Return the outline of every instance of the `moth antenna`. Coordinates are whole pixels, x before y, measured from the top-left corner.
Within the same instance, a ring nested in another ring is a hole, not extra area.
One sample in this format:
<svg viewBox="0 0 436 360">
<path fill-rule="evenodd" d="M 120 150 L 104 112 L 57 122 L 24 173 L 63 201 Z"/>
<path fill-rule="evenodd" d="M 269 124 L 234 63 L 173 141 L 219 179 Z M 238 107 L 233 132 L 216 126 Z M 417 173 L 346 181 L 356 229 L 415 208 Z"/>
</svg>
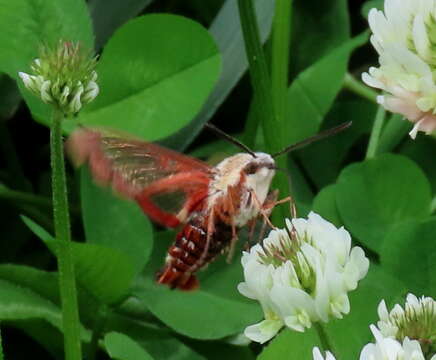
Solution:
<svg viewBox="0 0 436 360">
<path fill-rule="evenodd" d="M 210 123 L 206 123 L 205 126 L 206 127 L 215 132 L 218 136 L 240 148 L 249 154 L 256 158 L 256 156 L 254 152 L 244 144 L 235 138 L 224 132 Z"/>
<path fill-rule="evenodd" d="M 334 135 L 350 127 L 353 121 L 349 121 L 337 126 L 323 131 L 313 136 L 291 145 L 272 155 L 270 155 L 274 158 L 281 155 L 291 152 L 304 147 L 314 142 L 322 140 L 326 138 Z"/>
</svg>

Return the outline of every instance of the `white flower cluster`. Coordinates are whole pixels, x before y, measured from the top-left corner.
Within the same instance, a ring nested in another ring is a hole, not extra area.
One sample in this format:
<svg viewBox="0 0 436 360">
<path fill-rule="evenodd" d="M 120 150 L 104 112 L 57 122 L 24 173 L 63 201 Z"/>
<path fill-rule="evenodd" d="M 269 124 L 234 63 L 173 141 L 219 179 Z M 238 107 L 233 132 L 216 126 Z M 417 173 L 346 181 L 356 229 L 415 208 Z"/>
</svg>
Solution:
<svg viewBox="0 0 436 360">
<path fill-rule="evenodd" d="M 370 328 L 376 340 L 375 344 L 371 343 L 365 345 L 360 354 L 359 360 L 426 360 L 419 342 L 415 340 L 411 340 L 407 337 L 405 337 L 402 343 L 394 339 L 388 337 L 384 337 L 374 325 L 371 325 Z M 335 357 L 327 350 L 325 359 L 318 348 L 313 348 L 313 360 L 335 360 Z M 436 355 L 435 355 L 429 360 L 436 360 Z"/>
<path fill-rule="evenodd" d="M 32 75 L 22 72 L 18 73 L 26 88 L 40 98 L 43 102 L 56 105 L 66 114 L 74 115 L 79 112 L 82 106 L 92 101 L 99 94 L 99 88 L 96 82 L 97 78 L 97 73 L 93 70 L 96 64 L 96 59 L 84 54 L 79 45 L 68 42 L 64 42 L 60 41 L 57 48 L 53 49 L 49 48 L 43 48 L 41 52 L 40 58 L 34 60 L 31 65 L 31 69 Z"/>
<path fill-rule="evenodd" d="M 418 298 L 412 294 L 408 294 L 404 308 L 397 303 L 389 313 L 385 302 L 383 299 L 378 307 L 378 313 L 380 320 L 377 325 L 383 336 L 400 339 L 407 336 L 426 340 L 431 342 L 436 340 L 436 301 L 429 297 L 424 297 Z"/>
<path fill-rule="evenodd" d="M 321 321 L 327 322 L 329 318 L 340 318 L 351 310 L 347 292 L 355 289 L 359 280 L 365 276 L 368 270 L 369 262 L 361 248 L 357 247 L 351 248 L 351 239 L 349 233 L 343 228 L 339 229 L 316 214 L 311 212 L 307 220 L 300 218 L 286 221 L 287 228 L 272 230 L 263 243 L 253 246 L 249 252 L 244 252 L 242 259 L 245 282 L 240 283 L 238 289 L 243 296 L 260 301 L 266 320 L 246 328 L 245 335 L 253 341 L 263 343 L 269 340 L 284 326 L 301 332 L 310 327 L 312 322 Z"/>
<path fill-rule="evenodd" d="M 415 124 L 409 135 L 414 139 L 419 130 L 428 134 L 436 130 L 436 85 L 435 81 L 436 73 L 436 0 L 384 0 L 384 12 L 374 9 L 370 11 L 368 19 L 370 27 L 373 33 L 371 41 L 379 56 L 380 68 L 371 67 L 368 72 L 362 75 L 362 79 L 367 85 L 384 90 L 387 94 L 378 97 L 378 102 L 390 111 L 401 114 Z"/>
<path fill-rule="evenodd" d="M 433 344 L 436 338 L 436 302 L 430 297 L 417 298 L 414 294 L 408 294 L 404 308 L 398 304 L 389 312 L 383 299 L 379 305 L 378 312 L 380 319 L 377 324 L 378 328 L 372 324 L 370 328 L 375 338 L 376 342 L 365 345 L 360 354 L 360 360 L 426 360 L 424 359 L 436 360 L 435 348 Z M 324 360 L 323 356 L 318 348 L 313 348 L 313 360 Z M 325 360 L 335 360 L 334 355 L 327 351 Z"/>
</svg>

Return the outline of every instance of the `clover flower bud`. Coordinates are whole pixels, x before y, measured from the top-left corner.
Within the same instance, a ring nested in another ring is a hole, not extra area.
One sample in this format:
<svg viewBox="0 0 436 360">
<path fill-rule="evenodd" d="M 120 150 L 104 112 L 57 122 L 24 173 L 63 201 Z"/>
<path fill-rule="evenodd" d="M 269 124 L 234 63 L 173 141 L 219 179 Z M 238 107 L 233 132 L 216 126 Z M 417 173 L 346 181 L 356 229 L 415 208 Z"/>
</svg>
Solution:
<svg viewBox="0 0 436 360">
<path fill-rule="evenodd" d="M 436 0 L 384 0 L 384 12 L 374 9 L 369 12 L 368 21 L 372 31 L 371 42 L 379 55 L 380 68 L 371 67 L 368 72 L 362 73 L 362 80 L 368 85 L 382 90 L 387 93 L 378 97 L 377 101 L 388 110 L 402 115 L 415 125 L 409 134 L 414 139 L 419 131 L 429 134 L 436 130 L 436 38 L 434 34 L 436 30 Z"/>
<path fill-rule="evenodd" d="M 311 211 L 307 220 L 301 218 L 286 221 L 286 229 L 273 229 L 263 243 L 253 246 L 249 252 L 244 252 L 242 259 L 245 281 L 239 284 L 238 289 L 242 295 L 258 301 L 262 307 L 266 319 L 259 323 L 246 328 L 245 335 L 252 340 L 263 343 L 269 340 L 284 326 L 302 333 L 306 328 L 310 328 L 313 322 L 320 321 L 326 322 L 331 318 L 340 318 L 351 310 L 347 293 L 355 288 L 355 284 L 366 275 L 370 263 L 360 248 L 351 248 L 351 237 L 343 227 L 339 229 Z"/>
<path fill-rule="evenodd" d="M 87 104 L 93 100 L 99 93 L 99 88 L 96 82 L 97 75 L 94 69 L 96 64 L 96 58 L 84 51 L 78 43 L 59 41 L 58 45 L 54 48 L 46 46 L 42 47 L 39 58 L 35 59 L 30 66 L 32 75 L 19 71 L 19 75 L 23 82 L 26 88 L 39 97 L 44 102 L 56 106 L 67 115 L 73 115 L 79 112 L 83 105 Z"/>
</svg>

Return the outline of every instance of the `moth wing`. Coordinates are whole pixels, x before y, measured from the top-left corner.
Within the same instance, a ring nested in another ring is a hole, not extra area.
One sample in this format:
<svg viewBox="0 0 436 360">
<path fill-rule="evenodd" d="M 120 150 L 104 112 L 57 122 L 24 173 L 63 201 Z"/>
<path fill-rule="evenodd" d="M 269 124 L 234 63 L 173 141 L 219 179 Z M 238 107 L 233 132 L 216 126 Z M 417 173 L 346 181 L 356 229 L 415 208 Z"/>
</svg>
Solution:
<svg viewBox="0 0 436 360">
<path fill-rule="evenodd" d="M 91 173 L 98 184 L 112 187 L 116 193 L 137 201 L 145 213 L 158 223 L 168 227 L 175 227 L 186 221 L 191 211 L 198 208 L 207 196 L 208 188 L 212 173 L 212 168 L 205 163 L 157 145 L 135 139 L 128 139 L 90 129 L 82 128 L 75 131 L 66 142 L 67 151 L 75 164 L 79 166 L 88 162 Z"/>
</svg>

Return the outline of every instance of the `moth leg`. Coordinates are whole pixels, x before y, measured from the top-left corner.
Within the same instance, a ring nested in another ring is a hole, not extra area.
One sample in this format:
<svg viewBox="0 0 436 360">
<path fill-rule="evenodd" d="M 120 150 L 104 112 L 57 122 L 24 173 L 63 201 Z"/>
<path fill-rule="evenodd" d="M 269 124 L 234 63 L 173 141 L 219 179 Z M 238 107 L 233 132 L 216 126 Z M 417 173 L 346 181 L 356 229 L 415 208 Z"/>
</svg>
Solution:
<svg viewBox="0 0 436 360">
<path fill-rule="evenodd" d="M 248 249 L 248 245 L 251 244 L 253 244 L 254 232 L 256 228 L 258 217 L 258 216 L 249 221 L 248 226 L 249 231 L 248 232 L 248 240 L 245 245 L 245 249 Z"/>
<path fill-rule="evenodd" d="M 285 198 L 274 202 L 273 207 L 274 207 L 277 205 L 283 204 L 284 203 L 289 202 L 290 206 L 290 209 L 291 217 L 296 219 L 297 213 L 295 202 L 291 196 L 288 196 Z"/>
<path fill-rule="evenodd" d="M 230 187 L 228 194 L 228 209 L 231 215 L 233 216 L 230 216 L 230 220 L 232 232 L 232 237 L 230 241 L 229 250 L 226 260 L 227 263 L 230 263 L 233 257 L 235 250 L 235 246 L 238 239 L 236 226 L 234 222 L 234 218 L 233 215 L 236 212 L 233 200 L 232 190 Z"/>
<path fill-rule="evenodd" d="M 268 205 L 267 209 L 266 206 L 262 204 L 261 204 L 254 191 L 251 190 L 251 194 L 254 201 L 254 202 L 258 208 L 258 210 L 263 217 L 265 221 L 272 229 L 276 229 L 276 228 L 271 222 L 269 218 L 269 216 L 274 206 L 274 203 L 272 206 Z M 271 193 L 276 195 L 274 196 L 277 196 L 277 192 L 276 192 Z M 274 201 L 275 203 L 275 198 Z"/>
<path fill-rule="evenodd" d="M 261 230 L 260 228 L 259 234 L 257 238 L 257 243 L 261 243 L 262 239 L 263 238 L 266 231 L 266 228 L 267 224 L 265 220 L 263 220 L 262 223 Z"/>
<path fill-rule="evenodd" d="M 235 250 L 235 246 L 238 239 L 236 228 L 232 220 L 232 226 L 231 224 L 232 232 L 232 236 L 229 247 L 229 251 L 226 260 L 227 263 L 231 263 Z"/>
</svg>

